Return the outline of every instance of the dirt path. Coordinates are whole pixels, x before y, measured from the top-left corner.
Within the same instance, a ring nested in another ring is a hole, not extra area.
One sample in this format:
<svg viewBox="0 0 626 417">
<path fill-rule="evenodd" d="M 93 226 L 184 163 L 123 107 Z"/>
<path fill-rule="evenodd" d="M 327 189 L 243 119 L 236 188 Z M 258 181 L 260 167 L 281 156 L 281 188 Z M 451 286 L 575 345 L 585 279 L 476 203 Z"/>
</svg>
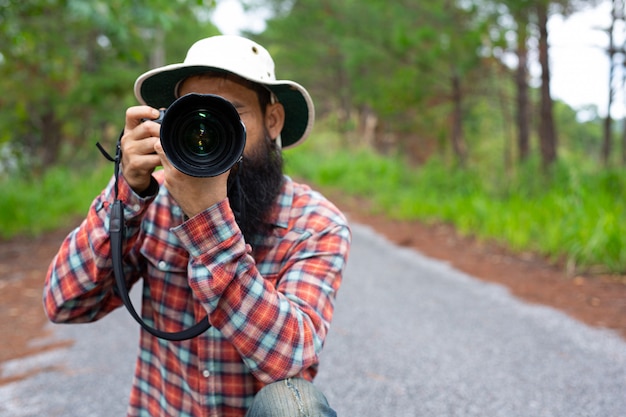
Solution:
<svg viewBox="0 0 626 417">
<path fill-rule="evenodd" d="M 619 277 L 598 276 L 594 277 L 579 276 L 571 277 L 562 270 L 549 265 L 539 257 L 530 255 L 515 256 L 499 247 L 460 237 L 448 226 L 427 226 L 418 222 L 406 222 L 390 221 L 382 216 L 372 215 L 363 208 L 368 206 L 361 201 L 330 193 L 330 197 L 347 213 L 351 220 L 369 225 L 392 241 L 403 246 L 414 248 L 429 256 L 450 262 L 454 267 L 478 278 L 508 286 L 513 294 L 530 302 L 552 306 L 589 325 L 613 329 L 626 339 L 626 279 Z M 62 230 L 34 239 L 19 238 L 0 242 L 0 332 L 3 336 L 0 346 L 0 362 L 29 355 L 60 346 L 32 344 L 33 340 L 42 337 L 46 320 L 41 305 L 41 291 L 45 274 L 50 261 L 68 230 Z"/>
<path fill-rule="evenodd" d="M 42 346 L 28 342 L 45 336 L 44 329 L 47 319 L 44 314 L 41 301 L 43 281 L 49 264 L 68 230 L 60 230 L 53 233 L 49 233 L 37 238 L 18 238 L 7 241 L 0 241 L 0 318 L 0 332 L 3 336 L 0 346 L 0 362 L 10 359 L 29 355 L 58 346 Z"/>
</svg>

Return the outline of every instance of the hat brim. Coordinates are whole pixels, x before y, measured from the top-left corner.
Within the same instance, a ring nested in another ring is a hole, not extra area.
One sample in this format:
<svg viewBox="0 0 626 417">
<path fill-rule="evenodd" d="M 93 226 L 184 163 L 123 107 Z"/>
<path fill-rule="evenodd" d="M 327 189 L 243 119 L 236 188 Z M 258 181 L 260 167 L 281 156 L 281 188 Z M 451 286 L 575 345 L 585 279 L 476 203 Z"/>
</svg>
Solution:
<svg viewBox="0 0 626 417">
<path fill-rule="evenodd" d="M 285 120 L 281 135 L 282 148 L 294 147 L 304 141 L 312 129 L 315 117 L 313 101 L 307 91 L 300 85 L 292 81 L 284 80 L 259 81 L 243 77 L 252 82 L 264 85 L 274 93 L 278 101 L 283 105 L 285 112 Z M 208 72 L 230 72 L 216 67 L 180 64 L 173 64 L 149 71 L 137 78 L 134 87 L 135 96 L 141 104 L 145 104 L 155 108 L 167 108 L 177 99 L 176 94 L 178 84 L 183 80 L 191 76 Z"/>
</svg>

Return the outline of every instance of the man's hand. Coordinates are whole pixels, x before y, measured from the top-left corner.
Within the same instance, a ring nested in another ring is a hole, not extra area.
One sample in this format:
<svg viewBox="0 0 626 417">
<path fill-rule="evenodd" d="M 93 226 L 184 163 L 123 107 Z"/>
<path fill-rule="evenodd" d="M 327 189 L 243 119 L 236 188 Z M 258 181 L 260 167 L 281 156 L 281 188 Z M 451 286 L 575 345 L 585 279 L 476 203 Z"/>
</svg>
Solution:
<svg viewBox="0 0 626 417">
<path fill-rule="evenodd" d="M 165 178 L 164 185 L 172 196 L 180 206 L 185 214 L 190 218 L 200 213 L 215 204 L 223 200 L 227 197 L 227 183 L 229 171 L 216 177 L 208 177 L 200 178 L 189 176 L 179 171 L 171 165 L 164 152 L 159 140 L 155 145 L 154 148 L 160 158 L 164 170 Z"/>
<path fill-rule="evenodd" d="M 122 172 L 124 177 L 133 190 L 138 194 L 140 194 L 147 190 L 151 183 L 151 176 L 157 166 L 161 165 L 161 160 L 155 152 L 155 144 L 160 143 L 160 125 L 156 123 L 148 121 L 144 123 L 141 119 L 156 119 L 159 115 L 159 111 L 153 108 L 146 106 L 136 106 L 128 108 L 126 115 L 124 134 L 121 140 L 122 154 Z"/>
</svg>

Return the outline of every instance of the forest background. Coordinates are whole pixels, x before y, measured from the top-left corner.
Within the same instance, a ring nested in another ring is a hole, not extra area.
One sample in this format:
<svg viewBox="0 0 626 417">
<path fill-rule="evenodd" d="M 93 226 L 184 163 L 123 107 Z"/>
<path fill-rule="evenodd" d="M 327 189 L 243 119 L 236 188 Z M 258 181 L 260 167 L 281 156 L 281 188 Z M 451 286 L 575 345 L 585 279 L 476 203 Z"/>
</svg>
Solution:
<svg viewBox="0 0 626 417">
<path fill-rule="evenodd" d="M 515 251 L 539 253 L 577 273 L 624 274 L 626 262 L 626 123 L 599 115 L 597 108 L 575 109 L 553 98 L 550 89 L 550 38 L 547 23 L 550 15 L 564 15 L 596 6 L 602 1 L 499 0 L 444 0 L 435 2 L 366 0 L 240 0 L 247 9 L 262 9 L 270 15 L 262 32 L 246 34 L 267 47 L 276 60 L 279 78 L 296 80 L 307 87 L 316 101 L 317 125 L 311 138 L 300 148 L 284 151 L 288 173 L 366 199 L 372 210 L 397 218 L 449 223 L 462 233 L 495 241 Z M 94 145 L 97 141 L 113 151 L 126 107 L 137 104 L 131 90 L 135 79 L 147 69 L 183 60 L 186 50 L 196 39 L 220 33 L 210 21 L 216 1 L 114 0 L 85 2 L 78 0 L 0 0 L 0 238 L 40 233 L 76 222 L 113 172 Z M 625 1 L 611 0 L 611 25 L 600 29 L 607 37 L 611 92 L 607 108 L 623 87 Z M 531 65 L 540 69 L 537 77 L 530 75 Z"/>
</svg>

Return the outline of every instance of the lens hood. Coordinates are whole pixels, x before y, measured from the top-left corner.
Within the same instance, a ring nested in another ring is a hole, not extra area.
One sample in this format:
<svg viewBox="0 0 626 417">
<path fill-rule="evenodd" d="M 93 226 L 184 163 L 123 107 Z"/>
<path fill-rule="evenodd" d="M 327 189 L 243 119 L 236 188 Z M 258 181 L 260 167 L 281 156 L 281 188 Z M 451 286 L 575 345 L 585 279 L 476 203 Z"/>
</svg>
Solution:
<svg viewBox="0 0 626 417">
<path fill-rule="evenodd" d="M 229 101 L 220 96 L 208 94 L 199 94 L 191 93 L 179 98 L 166 110 L 161 122 L 161 142 L 165 153 L 172 165 L 185 174 L 196 177 L 211 177 L 219 175 L 227 171 L 241 159 L 246 141 L 246 131 L 237 111 Z"/>
</svg>

